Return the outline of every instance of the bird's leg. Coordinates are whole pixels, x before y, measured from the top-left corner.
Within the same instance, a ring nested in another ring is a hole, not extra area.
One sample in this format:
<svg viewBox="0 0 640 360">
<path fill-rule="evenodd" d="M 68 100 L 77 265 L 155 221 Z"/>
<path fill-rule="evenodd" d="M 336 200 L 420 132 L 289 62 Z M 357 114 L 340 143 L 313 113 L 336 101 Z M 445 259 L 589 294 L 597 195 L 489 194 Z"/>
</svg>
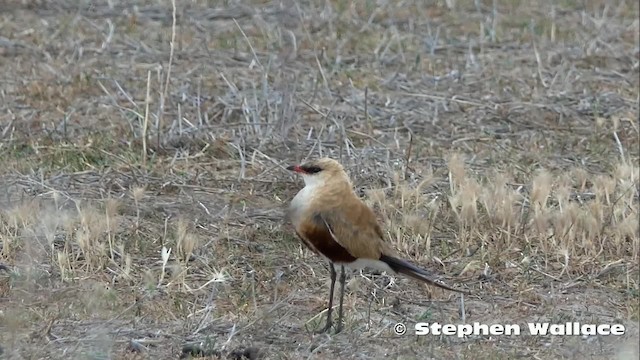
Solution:
<svg viewBox="0 0 640 360">
<path fill-rule="evenodd" d="M 344 291 L 345 287 L 346 277 L 344 266 L 341 266 L 340 285 L 340 296 L 339 305 L 338 324 L 336 328 L 336 333 L 338 333 L 342 330 L 343 324 L 343 309 Z"/>
<path fill-rule="evenodd" d="M 321 333 L 326 332 L 330 330 L 332 326 L 332 318 L 331 320 L 333 303 L 334 291 L 337 274 L 333 264 L 329 263 L 330 272 L 331 280 L 330 288 L 329 301 L 327 313 L 327 318 L 325 327 L 317 332 Z"/>
</svg>

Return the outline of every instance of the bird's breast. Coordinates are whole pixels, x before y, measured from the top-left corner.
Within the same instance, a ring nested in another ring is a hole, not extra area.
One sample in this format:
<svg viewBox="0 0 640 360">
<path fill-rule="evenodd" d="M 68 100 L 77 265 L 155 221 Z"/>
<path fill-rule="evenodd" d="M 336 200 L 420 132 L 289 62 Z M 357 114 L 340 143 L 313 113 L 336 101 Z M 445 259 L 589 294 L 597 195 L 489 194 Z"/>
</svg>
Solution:
<svg viewBox="0 0 640 360">
<path fill-rule="evenodd" d="M 289 207 L 289 214 L 290 220 L 294 226 L 297 226 L 300 220 L 301 214 L 305 212 L 307 208 L 311 205 L 311 201 L 313 197 L 312 190 L 310 187 L 306 186 L 300 190 L 292 200 Z"/>
</svg>

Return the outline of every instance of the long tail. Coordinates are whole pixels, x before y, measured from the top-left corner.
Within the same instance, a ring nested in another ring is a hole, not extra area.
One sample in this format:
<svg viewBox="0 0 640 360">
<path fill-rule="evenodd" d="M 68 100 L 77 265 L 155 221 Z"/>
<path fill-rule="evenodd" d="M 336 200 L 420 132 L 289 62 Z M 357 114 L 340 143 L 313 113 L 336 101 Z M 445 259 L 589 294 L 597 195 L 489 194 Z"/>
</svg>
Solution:
<svg viewBox="0 0 640 360">
<path fill-rule="evenodd" d="M 382 254 L 379 260 L 385 263 L 393 270 L 398 273 L 409 276 L 413 278 L 444 289 L 465 294 L 471 294 L 468 292 L 463 290 L 459 290 L 448 286 L 432 278 L 431 274 L 424 270 L 404 260 Z"/>
</svg>

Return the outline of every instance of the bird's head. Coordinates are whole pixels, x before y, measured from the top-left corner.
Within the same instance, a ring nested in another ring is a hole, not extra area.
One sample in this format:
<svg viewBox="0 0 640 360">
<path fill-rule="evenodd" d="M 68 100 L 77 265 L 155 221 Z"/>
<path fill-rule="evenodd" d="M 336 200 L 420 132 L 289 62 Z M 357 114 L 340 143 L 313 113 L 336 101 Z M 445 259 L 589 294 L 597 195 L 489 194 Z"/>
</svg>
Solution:
<svg viewBox="0 0 640 360">
<path fill-rule="evenodd" d="M 293 171 L 301 175 L 304 181 L 306 186 L 315 186 L 338 183 L 345 183 L 349 184 L 349 179 L 341 164 L 333 159 L 327 158 L 321 158 L 321 159 L 310 161 L 300 165 L 293 165 L 286 168 L 288 170 Z"/>
</svg>

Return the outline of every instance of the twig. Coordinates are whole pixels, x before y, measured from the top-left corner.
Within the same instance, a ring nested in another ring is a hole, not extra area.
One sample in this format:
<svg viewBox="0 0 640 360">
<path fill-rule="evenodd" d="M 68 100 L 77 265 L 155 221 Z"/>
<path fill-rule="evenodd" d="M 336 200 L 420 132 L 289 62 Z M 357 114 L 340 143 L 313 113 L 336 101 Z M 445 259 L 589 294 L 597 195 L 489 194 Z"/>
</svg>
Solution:
<svg viewBox="0 0 640 360">
<path fill-rule="evenodd" d="M 621 142 L 618 136 L 616 131 L 614 131 L 613 134 L 615 140 L 618 148 L 619 154 L 620 152 L 620 157 L 623 162 L 625 161 L 624 150 Z"/>
<path fill-rule="evenodd" d="M 365 87 L 364 94 L 364 114 L 366 123 L 367 123 L 370 136 L 373 137 L 373 125 L 369 117 L 368 108 L 368 87 Z M 371 146 L 371 140 L 369 140 L 369 146 Z"/>
<path fill-rule="evenodd" d="M 150 91 L 151 71 L 148 69 L 147 84 L 145 103 L 145 109 L 143 125 L 142 139 L 143 147 L 142 159 L 143 163 L 143 168 L 146 168 L 147 146 L 147 137 L 148 119 L 149 115 L 150 95 Z"/>
<path fill-rule="evenodd" d="M 413 136 L 411 130 L 409 133 L 409 142 L 407 152 L 405 158 L 405 171 L 404 175 L 405 181 L 408 177 L 409 171 L 410 166 L 409 165 L 411 160 L 411 156 L 413 140 Z"/>
<path fill-rule="evenodd" d="M 263 67 L 259 60 L 257 56 L 257 54 L 251 43 L 249 39 L 243 30 L 238 23 L 235 18 L 233 20 L 235 24 L 241 33 L 243 37 L 247 43 L 251 51 L 255 61 L 262 70 Z"/>
<path fill-rule="evenodd" d="M 170 82 L 172 65 L 174 54 L 174 48 L 176 33 L 176 4 L 175 0 L 171 0 L 172 6 L 172 32 L 170 46 L 169 62 L 168 62 L 166 78 L 164 87 L 160 97 L 160 109 L 159 111 L 156 129 L 157 133 L 157 143 L 155 147 L 160 148 L 160 140 L 161 128 L 164 111 L 164 106 Z"/>
<path fill-rule="evenodd" d="M 546 89 L 548 86 L 547 82 L 546 82 L 542 73 L 542 63 L 540 55 L 536 45 L 535 41 L 533 41 L 533 48 L 537 65 L 537 73 L 541 83 Z"/>
</svg>

